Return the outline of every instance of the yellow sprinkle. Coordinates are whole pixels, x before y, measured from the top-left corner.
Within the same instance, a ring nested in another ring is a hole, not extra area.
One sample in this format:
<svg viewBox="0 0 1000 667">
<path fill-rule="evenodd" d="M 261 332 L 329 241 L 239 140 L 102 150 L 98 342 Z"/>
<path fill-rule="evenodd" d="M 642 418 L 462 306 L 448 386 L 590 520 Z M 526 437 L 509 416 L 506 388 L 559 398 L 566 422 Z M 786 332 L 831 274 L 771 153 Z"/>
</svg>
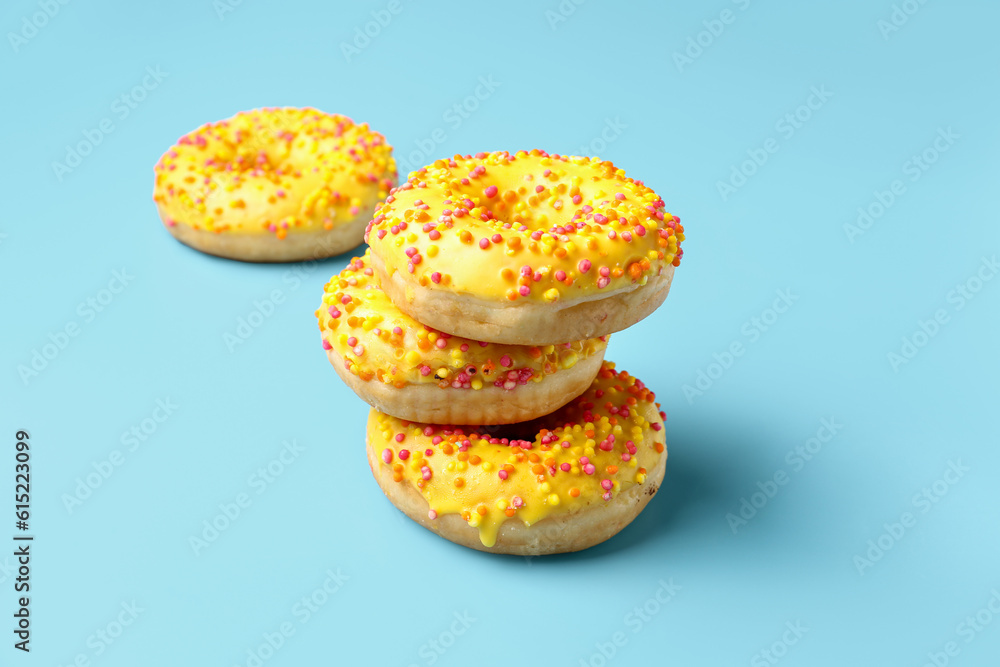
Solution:
<svg viewBox="0 0 1000 667">
<path fill-rule="evenodd" d="M 561 369 L 568 369 L 573 367 L 578 361 L 578 356 L 575 352 L 571 351 L 562 357 L 560 364 Z"/>
<path fill-rule="evenodd" d="M 552 493 L 547 498 L 549 504 L 555 506 L 559 505 L 560 501 L 558 494 Z"/>
</svg>

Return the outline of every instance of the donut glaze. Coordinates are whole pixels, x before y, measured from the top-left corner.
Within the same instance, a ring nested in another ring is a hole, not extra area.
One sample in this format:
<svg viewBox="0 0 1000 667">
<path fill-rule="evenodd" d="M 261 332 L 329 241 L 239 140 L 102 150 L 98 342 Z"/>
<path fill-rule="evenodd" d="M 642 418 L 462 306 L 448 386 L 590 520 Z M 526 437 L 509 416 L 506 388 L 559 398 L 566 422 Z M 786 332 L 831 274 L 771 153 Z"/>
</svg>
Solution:
<svg viewBox="0 0 1000 667">
<path fill-rule="evenodd" d="M 155 165 L 154 201 L 166 226 L 177 236 L 176 227 L 222 235 L 247 235 L 282 240 L 286 237 L 335 230 L 369 216 L 377 201 L 385 197 L 396 181 L 396 169 L 390 148 L 382 135 L 343 116 L 327 114 L 311 108 L 267 108 L 239 113 L 229 119 L 205 125 L 182 137 Z"/>
<path fill-rule="evenodd" d="M 463 530 L 477 531 L 478 545 L 463 542 L 472 547 L 509 553 L 519 552 L 504 546 L 505 524 L 511 522 L 540 530 L 546 521 L 573 521 L 626 498 L 631 505 L 645 495 L 637 486 L 660 483 L 666 453 L 661 412 L 653 394 L 640 381 L 606 361 L 588 391 L 551 415 L 506 429 L 441 426 L 407 422 L 373 410 L 368 423 L 369 458 L 377 479 L 394 502 L 398 496 L 394 485 L 414 488 L 425 500 L 426 519 L 410 515 L 426 527 L 458 542 L 462 537 L 453 531 L 438 531 L 436 524 L 452 514 L 464 520 Z M 642 509 L 640 505 L 629 518 L 596 541 L 612 536 Z M 572 539 L 573 548 L 584 548 L 597 542 Z M 535 553 L 552 553 L 543 543 Z"/>
<path fill-rule="evenodd" d="M 380 288 L 377 274 L 371 268 L 369 253 L 357 258 L 325 285 L 321 306 L 315 311 L 324 347 L 338 371 L 367 401 L 394 415 L 414 419 L 430 418 L 413 416 L 421 411 L 436 416 L 448 414 L 448 402 L 460 401 L 454 393 L 482 394 L 483 409 L 473 410 L 460 402 L 452 413 L 453 419 L 472 418 L 458 423 L 482 423 L 481 415 L 490 415 L 506 423 L 533 418 L 553 411 L 587 388 L 598 369 L 607 345 L 607 337 L 542 346 L 501 345 L 452 336 L 422 324 L 400 311 Z M 561 392 L 528 394 L 523 402 L 514 398 L 537 385 L 552 384 L 564 376 L 572 376 L 572 385 Z M 429 394 L 406 393 L 407 389 L 418 384 L 438 390 Z M 356 382 L 383 386 L 395 391 L 372 393 Z M 576 376 L 570 371 L 586 363 L 590 373 Z"/>
<path fill-rule="evenodd" d="M 642 182 L 628 177 L 610 162 L 592 158 L 552 155 L 536 150 L 514 154 L 498 152 L 440 160 L 414 173 L 379 206 L 365 234 L 380 271 L 413 287 L 427 287 L 471 300 L 516 307 L 525 304 L 563 304 L 608 298 L 640 289 L 680 263 L 684 233 L 678 218 L 666 212 L 663 200 Z M 432 325 L 432 312 L 410 313 Z M 407 299 L 397 299 L 397 305 L 407 310 Z"/>
</svg>

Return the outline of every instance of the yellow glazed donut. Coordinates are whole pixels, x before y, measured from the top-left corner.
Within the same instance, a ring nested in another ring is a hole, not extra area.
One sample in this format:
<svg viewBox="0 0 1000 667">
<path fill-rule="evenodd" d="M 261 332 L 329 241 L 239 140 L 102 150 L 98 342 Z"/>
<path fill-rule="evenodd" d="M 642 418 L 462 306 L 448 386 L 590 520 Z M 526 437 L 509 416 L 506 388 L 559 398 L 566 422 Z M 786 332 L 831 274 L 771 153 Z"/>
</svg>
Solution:
<svg viewBox="0 0 1000 667">
<path fill-rule="evenodd" d="M 525 555 L 537 555 L 582 550 L 614 536 L 640 513 L 663 480 L 666 458 L 662 414 L 653 394 L 638 380 L 606 361 L 590 389 L 558 411 L 535 421 L 504 428 L 439 426 L 407 422 L 372 409 L 368 420 L 367 445 L 369 463 L 380 486 L 393 504 L 419 524 L 458 544 L 489 552 Z"/>
<path fill-rule="evenodd" d="M 311 108 L 268 108 L 235 114 L 232 118 L 203 126 L 181 138 L 157 163 L 153 198 L 165 227 L 180 241 L 206 253 L 245 261 L 282 262 L 324 258 L 342 253 L 359 245 L 374 207 L 396 183 L 396 166 L 384 136 L 343 116 L 326 114 Z"/>
<path fill-rule="evenodd" d="M 365 253 L 327 283 L 320 308 L 316 311 L 324 349 L 340 377 L 365 401 L 386 413 L 409 420 L 435 423 L 502 424 L 525 421 L 554 411 L 587 389 L 599 370 L 607 344 L 606 337 L 546 346 L 519 346 L 480 342 L 445 334 L 424 326 L 399 310 L 379 287 L 378 277 L 371 268 L 370 255 Z"/>
<path fill-rule="evenodd" d="M 665 299 L 682 252 L 683 229 L 678 218 L 664 211 L 664 202 L 656 193 L 609 162 L 594 158 L 559 156 L 535 150 L 520 153 L 494 152 L 441 160 L 414 173 L 379 206 L 365 234 L 383 287 L 398 307 L 420 321 L 448 333 L 501 343 L 539 345 L 600 336 L 624 329 L 651 313 Z"/>
</svg>

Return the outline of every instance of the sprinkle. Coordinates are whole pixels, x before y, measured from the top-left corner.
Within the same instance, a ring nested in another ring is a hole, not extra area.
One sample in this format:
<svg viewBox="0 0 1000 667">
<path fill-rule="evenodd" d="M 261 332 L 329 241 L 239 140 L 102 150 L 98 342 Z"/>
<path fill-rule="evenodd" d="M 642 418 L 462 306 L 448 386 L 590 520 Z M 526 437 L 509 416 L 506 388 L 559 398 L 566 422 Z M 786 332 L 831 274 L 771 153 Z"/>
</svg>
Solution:
<svg viewBox="0 0 1000 667">
<path fill-rule="evenodd" d="M 393 453 L 391 449 L 385 448 L 382 452 L 381 456 L 384 463 L 389 464 L 393 461 Z"/>
</svg>

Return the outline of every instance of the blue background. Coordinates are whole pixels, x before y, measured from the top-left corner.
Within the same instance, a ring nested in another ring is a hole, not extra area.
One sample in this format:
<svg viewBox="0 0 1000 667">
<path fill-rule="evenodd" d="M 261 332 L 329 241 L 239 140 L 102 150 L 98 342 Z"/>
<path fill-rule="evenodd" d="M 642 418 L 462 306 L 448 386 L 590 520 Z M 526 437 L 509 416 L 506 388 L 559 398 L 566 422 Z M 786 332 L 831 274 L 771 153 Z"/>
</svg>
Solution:
<svg viewBox="0 0 1000 667">
<path fill-rule="evenodd" d="M 34 32 L 22 23 L 42 9 L 30 0 L 15 0 L 2 9 L 4 214 L 0 220 L 0 272 L 3 320 L 0 376 L 0 493 L 6 534 L 13 531 L 14 432 L 28 428 L 32 445 L 32 654 L 12 649 L 13 559 L 0 557 L 0 664 L 68 665 L 81 654 L 94 665 L 249 665 L 264 636 L 288 622 L 295 631 L 263 665 L 707 664 L 857 665 L 924 664 L 954 641 L 950 665 L 994 665 L 1000 652 L 1000 618 L 986 606 L 1000 586 L 1000 455 L 997 420 L 1000 281 L 981 281 L 1000 247 L 996 218 L 1000 116 L 996 2 L 910 2 L 892 27 L 893 2 L 621 2 L 550 3 L 401 3 L 399 12 L 355 53 L 343 50 L 388 2 L 278 3 L 248 0 L 224 12 L 210 1 L 158 3 L 71 2 Z M 410 164 L 460 152 L 540 147 L 558 153 L 596 152 L 649 183 L 683 220 L 689 237 L 671 296 L 652 317 L 613 337 L 608 356 L 656 390 L 667 412 L 668 467 L 664 487 L 634 524 L 605 544 L 578 554 L 534 559 L 492 556 L 457 547 L 410 523 L 387 502 L 368 472 L 364 452 L 365 405 L 337 379 L 322 352 L 313 315 L 325 281 L 347 263 L 349 254 L 312 266 L 242 264 L 198 254 L 168 237 L 151 202 L 154 162 L 180 135 L 206 122 L 262 105 L 310 105 L 372 123 Z M 242 492 L 252 500 L 235 521 L 197 555 L 188 541 Z M 223 337 L 276 289 L 282 301 L 247 341 L 230 352 Z M 72 322 L 80 329 L 37 375 L 22 379 L 19 369 Z M 788 479 L 743 526 L 726 519 L 780 470 Z M 114 127 L 69 174 L 52 167 L 105 119 Z M 117 449 L 123 462 L 78 506 L 64 500 Z M 158 398 L 178 407 L 132 452 L 121 435 L 153 416 Z M 329 569 L 348 578 L 305 622 L 295 605 L 323 585 Z M 251 477 L 293 440 L 304 450 L 263 488 Z M 897 180 L 904 189 L 859 236 L 846 229 Z M 836 435 L 802 466 L 787 455 L 817 435 L 825 418 L 838 424 Z M 134 278 L 99 313 L 83 308 L 122 270 Z M 109 646 L 97 638 L 133 600 L 143 611 Z M 148 66 L 164 73 L 124 117 L 120 97 L 142 83 Z M 731 172 L 766 145 L 778 148 L 743 183 Z M 775 319 L 768 311 L 780 289 L 797 299 Z M 947 318 L 931 336 L 914 335 L 935 313 Z M 655 600 L 662 580 L 680 587 L 665 605 Z M 901 364 L 904 337 L 923 344 Z M 790 133 L 782 118 L 797 111 L 804 120 Z M 925 152 L 936 160 L 922 171 L 911 159 Z M 807 108 L 813 86 L 831 95 Z M 951 465 L 968 469 L 936 487 Z M 744 353 L 728 363 L 725 353 L 735 341 Z M 956 286 L 979 290 L 963 303 Z M 724 196 L 718 182 L 741 183 Z M 910 527 L 892 527 L 909 511 Z"/>
</svg>

